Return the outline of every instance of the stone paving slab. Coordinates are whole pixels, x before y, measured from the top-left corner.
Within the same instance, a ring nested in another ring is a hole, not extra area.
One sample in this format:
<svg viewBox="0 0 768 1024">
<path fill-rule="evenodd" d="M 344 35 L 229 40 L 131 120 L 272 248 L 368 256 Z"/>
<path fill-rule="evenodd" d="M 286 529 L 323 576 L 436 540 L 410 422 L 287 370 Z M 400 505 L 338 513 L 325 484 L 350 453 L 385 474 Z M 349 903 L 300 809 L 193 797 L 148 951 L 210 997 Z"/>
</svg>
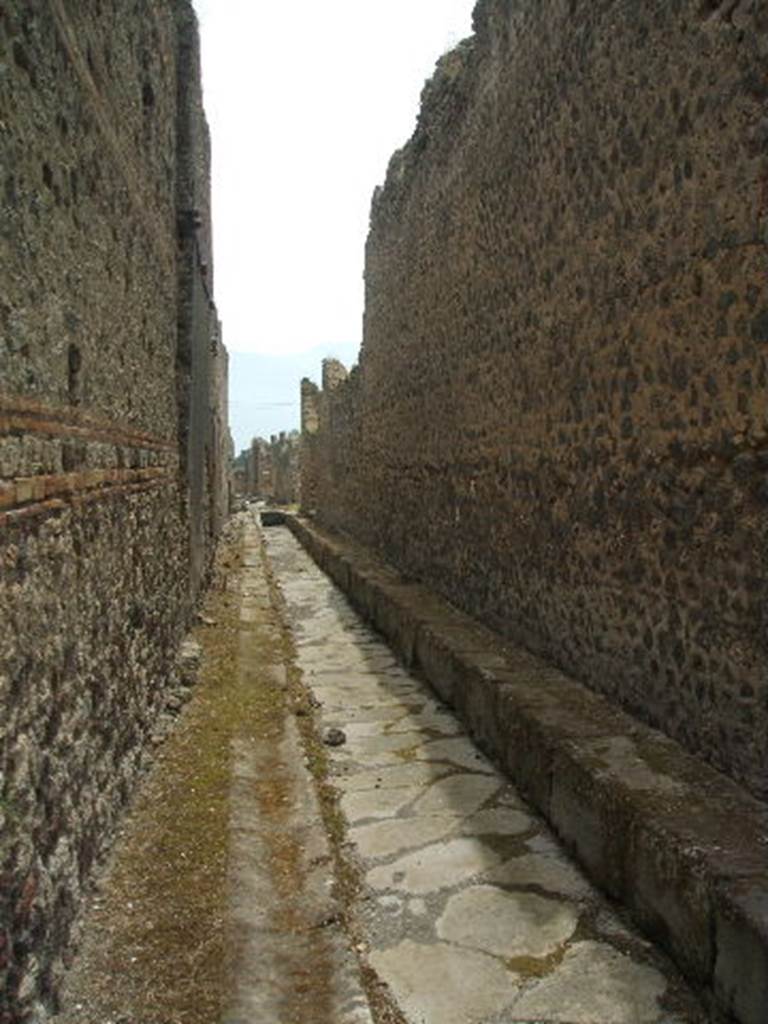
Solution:
<svg viewBox="0 0 768 1024">
<path fill-rule="evenodd" d="M 345 846 L 364 880 L 354 911 L 364 957 L 389 989 L 405 1020 L 412 1024 L 698 1024 L 710 1019 L 670 962 L 624 921 L 561 849 L 549 827 L 502 773 L 476 749 L 461 723 L 419 679 L 408 677 L 408 708 L 401 703 L 402 672 L 390 676 L 388 649 L 360 620 L 349 604 L 286 530 L 269 530 L 266 539 L 271 564 L 285 601 L 285 613 L 296 641 L 296 657 L 305 681 L 321 704 L 317 724 L 347 730 L 346 744 L 329 749 L 332 776 L 347 823 Z M 333 680 L 316 667 L 336 664 Z M 380 703 L 393 687 L 394 701 Z"/>
<path fill-rule="evenodd" d="M 358 961 L 341 934 L 322 925 L 338 913 L 332 893 L 331 853 L 312 779 L 303 761 L 301 741 L 294 717 L 286 712 L 282 717 L 279 735 L 268 741 L 246 733 L 232 742 L 230 807 L 229 900 L 228 914 L 229 944 L 233 959 L 233 989 L 222 1024 L 252 1024 L 256 1021 L 304 1021 L 309 1013 L 320 1024 L 372 1024 L 371 1011 L 360 980 Z M 287 671 L 262 550 L 261 531 L 250 519 L 245 529 L 238 640 L 237 676 L 240 687 L 262 689 L 269 685 L 286 688 Z M 266 810 L 275 802 L 280 805 L 277 813 Z"/>
<path fill-rule="evenodd" d="M 337 582 L 358 610 L 385 636 L 405 664 L 416 665 L 438 696 L 453 708 L 477 743 L 499 763 L 552 826 L 600 888 L 629 908 L 641 928 L 664 946 L 699 991 L 709 993 L 721 1010 L 742 1024 L 766 1024 L 768 1000 L 768 808 L 725 777 L 683 751 L 675 742 L 642 724 L 546 663 L 509 643 L 449 605 L 417 583 L 404 583 L 398 573 L 349 538 L 330 534 L 301 517 L 287 517 L 287 525 L 323 569 Z"/>
</svg>

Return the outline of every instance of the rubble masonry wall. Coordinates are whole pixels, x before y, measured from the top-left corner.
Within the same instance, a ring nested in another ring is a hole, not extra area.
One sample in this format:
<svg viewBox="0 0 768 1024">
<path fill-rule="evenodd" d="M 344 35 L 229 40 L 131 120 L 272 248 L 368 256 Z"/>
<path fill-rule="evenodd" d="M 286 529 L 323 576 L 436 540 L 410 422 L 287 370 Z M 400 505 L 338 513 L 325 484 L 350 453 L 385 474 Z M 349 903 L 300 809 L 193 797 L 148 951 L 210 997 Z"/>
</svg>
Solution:
<svg viewBox="0 0 768 1024">
<path fill-rule="evenodd" d="M 0 692 L 0 1021 L 36 1020 L 53 1005 L 76 910 L 90 872 L 134 783 L 168 689 L 177 679 L 176 653 L 205 577 L 227 502 L 226 357 L 213 303 L 208 202 L 207 135 L 201 103 L 195 18 L 186 0 L 163 0 L 126 9 L 119 0 L 11 0 L 0 8 Z"/>
<path fill-rule="evenodd" d="M 766 417 L 768 170 L 768 10 L 757 0 L 734 3 L 669 0 L 663 3 L 481 0 L 475 10 L 475 35 L 443 58 L 424 92 L 416 134 L 391 160 L 385 185 L 374 196 L 366 257 L 366 310 L 361 360 L 348 381 L 333 380 L 321 392 L 305 382 L 304 508 L 373 547 L 410 577 L 431 585 L 459 607 L 565 669 L 760 794 L 768 797 L 768 718 L 766 536 L 768 517 L 768 422 Z"/>
</svg>

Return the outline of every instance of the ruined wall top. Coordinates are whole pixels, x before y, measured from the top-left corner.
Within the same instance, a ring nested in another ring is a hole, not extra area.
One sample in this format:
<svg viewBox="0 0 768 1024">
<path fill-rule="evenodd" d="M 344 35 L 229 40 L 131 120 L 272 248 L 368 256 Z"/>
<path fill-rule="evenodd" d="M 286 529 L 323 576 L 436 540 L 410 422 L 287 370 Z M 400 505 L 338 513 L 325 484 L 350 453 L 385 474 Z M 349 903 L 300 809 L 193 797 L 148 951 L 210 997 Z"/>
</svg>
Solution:
<svg viewBox="0 0 768 1024">
<path fill-rule="evenodd" d="M 348 375 L 347 369 L 339 360 L 331 358 L 325 358 L 322 362 L 322 387 L 323 391 L 329 391 L 336 387 L 340 383 L 347 379 Z"/>
</svg>

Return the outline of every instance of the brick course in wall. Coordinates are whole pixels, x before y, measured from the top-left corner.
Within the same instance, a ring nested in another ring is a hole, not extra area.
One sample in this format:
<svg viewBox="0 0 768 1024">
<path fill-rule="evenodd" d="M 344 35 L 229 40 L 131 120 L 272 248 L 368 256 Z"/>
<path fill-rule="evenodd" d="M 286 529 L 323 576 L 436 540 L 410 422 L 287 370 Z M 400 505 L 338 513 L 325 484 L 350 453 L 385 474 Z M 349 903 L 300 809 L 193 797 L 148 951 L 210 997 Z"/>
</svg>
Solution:
<svg viewBox="0 0 768 1024">
<path fill-rule="evenodd" d="M 204 580 L 229 499 L 226 387 L 227 359 L 212 298 L 207 131 L 202 110 L 196 21 L 187 0 L 164 0 L 127 11 L 119 0 L 51 0 L 29 3 L 0 4 L 0 656 L 0 1022 L 39 1021 L 54 1006 L 79 900 L 139 771 L 159 713 L 178 674 L 176 654 Z"/>
<path fill-rule="evenodd" d="M 765 798 L 768 794 L 768 715 L 766 545 L 768 514 L 767 347 L 768 9 L 757 0 L 728 5 L 679 0 L 662 3 L 481 0 L 474 12 L 475 35 L 442 58 L 424 93 L 416 132 L 390 163 L 385 185 L 374 196 L 366 257 L 366 310 L 360 362 L 348 379 L 301 385 L 306 415 L 303 449 L 303 504 L 329 526 L 347 531 L 503 634 L 548 658 Z"/>
</svg>

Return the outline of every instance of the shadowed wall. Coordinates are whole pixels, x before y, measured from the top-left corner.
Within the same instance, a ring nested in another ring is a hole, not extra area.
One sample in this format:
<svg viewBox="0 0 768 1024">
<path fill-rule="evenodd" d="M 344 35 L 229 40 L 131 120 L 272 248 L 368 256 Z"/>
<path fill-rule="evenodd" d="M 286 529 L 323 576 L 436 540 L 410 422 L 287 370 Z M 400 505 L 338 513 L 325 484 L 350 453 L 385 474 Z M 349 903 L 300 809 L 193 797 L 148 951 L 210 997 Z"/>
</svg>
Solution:
<svg viewBox="0 0 768 1024">
<path fill-rule="evenodd" d="M 227 501 L 226 357 L 212 300 L 207 139 L 200 93 L 196 23 L 188 2 L 171 0 L 127 8 L 117 0 L 13 0 L 0 6 L 0 138 L 2 146 L 0 244 L 0 1022 L 38 1020 L 54 1003 L 75 914 L 94 865 L 134 784 L 166 695 L 178 678 L 177 651 L 207 572 Z"/>
<path fill-rule="evenodd" d="M 304 505 L 325 522 L 374 546 L 410 577 L 422 579 L 458 605 L 617 701 L 764 797 L 768 795 L 768 678 L 766 672 L 766 513 L 768 509 L 768 441 L 766 415 L 768 168 L 768 10 L 756 0 L 733 5 L 680 0 L 651 3 L 481 0 L 475 11 L 475 35 L 441 60 L 425 91 L 414 137 L 391 160 L 385 186 L 374 195 L 366 259 L 365 331 L 359 364 L 347 381 L 332 381 L 320 392 L 305 382 Z"/>
</svg>

